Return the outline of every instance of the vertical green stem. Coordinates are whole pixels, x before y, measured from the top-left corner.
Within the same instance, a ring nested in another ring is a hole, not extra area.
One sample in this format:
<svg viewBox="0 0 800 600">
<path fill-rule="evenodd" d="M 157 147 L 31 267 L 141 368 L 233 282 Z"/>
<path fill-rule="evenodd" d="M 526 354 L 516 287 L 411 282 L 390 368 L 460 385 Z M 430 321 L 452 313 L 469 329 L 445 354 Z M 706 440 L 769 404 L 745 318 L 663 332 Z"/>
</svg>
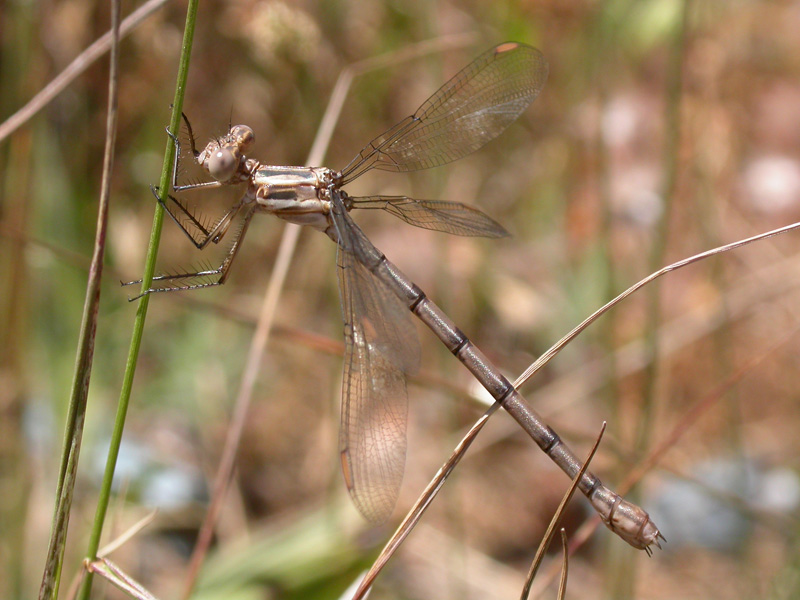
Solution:
<svg viewBox="0 0 800 600">
<path fill-rule="evenodd" d="M 135 319 L 130 347 L 103 479 L 99 494 L 95 517 L 86 554 L 89 559 L 95 559 L 98 550 L 104 522 L 111 494 L 111 487 L 125 422 L 149 301 L 149 294 L 141 297 Z M 169 131 L 175 132 L 179 130 L 182 107 L 184 98 L 198 5 L 199 0 L 189 0 L 186 22 Z M 143 291 L 150 287 L 154 273 L 163 220 L 163 210 L 157 203 L 145 265 L 142 286 Z M 166 190 L 171 182 L 172 163 L 175 149 L 173 141 L 168 137 L 160 181 L 160 189 Z M 93 578 L 91 573 L 86 573 L 78 595 L 78 600 L 88 600 Z"/>
<path fill-rule="evenodd" d="M 675 34 L 668 68 L 666 89 L 667 97 L 664 158 L 664 182 L 661 196 L 664 204 L 663 215 L 655 234 L 649 257 L 649 271 L 654 272 L 663 265 L 670 231 L 670 220 L 678 178 L 679 160 L 680 128 L 681 123 L 680 106 L 683 78 L 682 72 L 691 0 L 683 0 L 681 19 Z M 645 351 L 648 360 L 644 375 L 644 387 L 642 397 L 642 414 L 638 429 L 636 448 L 637 453 L 645 449 L 651 434 L 654 399 L 659 367 L 658 334 L 658 326 L 660 318 L 660 285 L 656 283 L 648 287 Z"/>
<path fill-rule="evenodd" d="M 671 45 L 665 85 L 666 104 L 665 125 L 665 137 L 663 153 L 663 181 L 661 195 L 663 206 L 662 217 L 655 230 L 648 260 L 648 271 L 655 272 L 663 266 L 670 232 L 670 223 L 678 179 L 681 120 L 680 110 L 683 80 L 682 73 L 691 0 L 683 0 L 680 17 L 676 25 Z M 637 432 L 634 447 L 635 456 L 639 456 L 646 452 L 651 436 L 657 385 L 659 373 L 658 329 L 660 319 L 660 282 L 655 281 L 648 285 L 646 300 L 645 351 L 648 360 L 643 372 L 643 386 L 641 398 L 641 411 L 636 428 Z M 632 598 L 635 592 L 636 573 L 635 566 L 630 559 L 629 549 L 620 547 L 614 539 L 610 541 L 607 556 L 607 593 L 609 597 L 621 600 Z M 636 502 L 637 496 L 634 492 L 628 498 Z"/>
<path fill-rule="evenodd" d="M 610 184 L 609 157 L 602 130 L 602 115 L 607 108 L 609 79 L 608 64 L 613 60 L 610 51 L 616 41 L 616 18 L 605 2 L 600 2 L 597 6 L 591 29 L 588 78 L 596 91 L 599 108 L 593 149 L 596 162 L 596 182 L 601 211 L 601 227 L 599 233 L 599 245 L 605 269 L 603 275 L 605 279 L 604 284 L 603 303 L 611 300 L 617 293 L 618 283 L 615 269 L 613 247 L 613 214 Z M 615 349 L 616 311 L 610 311 L 601 322 L 601 341 L 606 358 L 606 385 L 604 391 L 607 405 L 612 411 L 609 421 L 615 423 L 619 416 L 618 403 L 617 369 Z"/>
</svg>

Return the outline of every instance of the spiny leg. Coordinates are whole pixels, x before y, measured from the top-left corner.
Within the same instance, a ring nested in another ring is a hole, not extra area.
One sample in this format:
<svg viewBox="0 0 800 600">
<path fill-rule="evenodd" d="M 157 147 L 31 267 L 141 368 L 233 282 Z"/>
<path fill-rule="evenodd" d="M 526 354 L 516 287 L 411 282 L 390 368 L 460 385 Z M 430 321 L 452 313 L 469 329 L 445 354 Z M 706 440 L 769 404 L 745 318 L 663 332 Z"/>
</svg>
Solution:
<svg viewBox="0 0 800 600">
<path fill-rule="evenodd" d="M 182 185 L 178 183 L 178 176 L 180 168 L 181 143 L 177 135 L 173 134 L 167 126 L 166 131 L 167 135 L 172 139 L 175 147 L 172 169 L 172 189 L 177 192 L 199 189 L 217 188 L 223 185 L 218 181 L 213 181 L 193 183 Z M 200 153 L 196 148 L 195 138 L 193 131 L 187 116 L 183 113 L 181 113 L 187 127 L 191 148 L 191 152 L 196 161 Z"/>
<path fill-rule="evenodd" d="M 171 218 L 187 236 L 199 250 L 204 244 L 204 240 L 209 236 L 210 229 L 195 216 L 194 212 L 190 210 L 185 204 L 170 194 L 166 196 L 178 207 L 179 211 L 197 231 L 196 233 L 191 232 L 184 223 L 181 216 L 175 213 L 171 207 L 163 200 L 159 193 L 160 189 L 156 186 L 150 185 L 151 191 L 156 198 L 158 202 Z"/>
<path fill-rule="evenodd" d="M 147 294 L 158 292 L 167 292 L 205 288 L 224 284 L 227 278 L 229 270 L 238 252 L 256 208 L 254 204 L 250 204 L 247 208 L 243 218 L 242 225 L 235 237 L 226 257 L 218 268 L 189 273 L 183 273 L 168 275 L 161 275 L 153 277 L 153 281 L 172 281 L 182 279 L 207 278 L 208 277 L 219 276 L 215 281 L 198 283 L 182 286 L 176 286 L 157 288 L 150 288 L 128 300 L 132 301 L 136 300 Z M 122 284 L 127 285 L 142 283 L 140 280 Z"/>
<path fill-rule="evenodd" d="M 194 134 L 189 120 L 185 113 L 181 111 L 181 115 L 186 125 L 193 156 L 196 158 L 200 153 L 197 149 L 195 142 L 196 142 L 196 138 Z"/>
<path fill-rule="evenodd" d="M 167 197 L 175 204 L 193 227 L 191 231 L 186 225 L 184 220 L 161 198 L 158 187 L 151 186 L 151 191 L 166 212 L 198 249 L 203 249 L 212 241 L 217 244 L 226 233 L 233 219 L 244 205 L 243 199 L 232 206 L 217 222 L 211 229 L 207 227 L 179 200 L 171 195 Z"/>
<path fill-rule="evenodd" d="M 202 222 L 188 207 L 186 203 L 169 194 L 167 196 L 177 207 L 182 216 L 174 211 L 161 196 L 159 188 L 151 186 L 151 191 L 157 200 L 181 229 L 198 249 L 202 249 L 211 241 L 218 243 L 226 232 L 231 220 L 242 206 L 241 200 L 218 219 L 213 227 L 209 225 L 208 221 Z M 166 132 L 173 141 L 175 146 L 172 169 L 172 186 L 174 190 L 179 192 L 188 190 L 216 188 L 221 186 L 221 182 L 215 181 L 182 185 L 178 183 L 180 168 L 181 144 L 180 139 L 167 128 Z M 200 153 L 196 146 L 195 137 L 189 120 L 185 113 L 181 113 L 187 129 L 192 154 L 196 160 Z"/>
</svg>

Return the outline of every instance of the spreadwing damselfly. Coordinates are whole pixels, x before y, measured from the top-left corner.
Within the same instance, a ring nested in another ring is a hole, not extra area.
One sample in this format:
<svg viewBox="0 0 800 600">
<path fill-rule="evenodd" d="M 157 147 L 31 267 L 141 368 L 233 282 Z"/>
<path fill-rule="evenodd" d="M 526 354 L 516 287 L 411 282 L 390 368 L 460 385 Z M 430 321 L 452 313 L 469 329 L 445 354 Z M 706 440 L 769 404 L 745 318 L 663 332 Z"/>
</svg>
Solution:
<svg viewBox="0 0 800 600">
<path fill-rule="evenodd" d="M 173 171 L 173 190 L 178 193 L 242 184 L 245 193 L 216 221 L 208 224 L 197 218 L 182 199 L 153 191 L 168 213 L 200 250 L 230 233 L 233 241 L 224 261 L 215 269 L 153 277 L 155 285 L 143 294 L 210 287 L 224 283 L 254 215 L 260 212 L 323 231 L 337 244 L 337 270 L 344 327 L 345 349 L 341 429 L 339 447 L 345 483 L 359 511 L 371 522 L 384 522 L 395 506 L 405 465 L 407 406 L 406 377 L 419 366 L 418 344 L 409 311 L 427 326 L 563 471 L 574 478 L 582 463 L 489 360 L 426 295 L 372 244 L 349 214 L 353 210 L 382 209 L 415 226 L 462 236 L 502 237 L 508 234 L 499 224 L 477 209 L 458 202 L 413 199 L 405 196 L 351 197 L 342 187 L 371 170 L 407 172 L 443 165 L 477 150 L 504 131 L 533 102 L 545 84 L 549 67 L 538 49 L 509 41 L 485 52 L 449 80 L 414 113 L 368 143 L 352 161 L 340 171 L 322 167 L 270 166 L 247 156 L 254 142 L 254 131 L 245 125 L 231 126 L 227 134 L 198 151 L 189 121 L 185 118 L 194 159 L 212 179 L 203 183 L 178 184 L 181 144 L 171 132 L 176 148 Z M 647 513 L 610 490 L 591 472 L 584 473 L 578 485 L 607 526 L 633 546 L 648 551 L 663 538 Z"/>
</svg>

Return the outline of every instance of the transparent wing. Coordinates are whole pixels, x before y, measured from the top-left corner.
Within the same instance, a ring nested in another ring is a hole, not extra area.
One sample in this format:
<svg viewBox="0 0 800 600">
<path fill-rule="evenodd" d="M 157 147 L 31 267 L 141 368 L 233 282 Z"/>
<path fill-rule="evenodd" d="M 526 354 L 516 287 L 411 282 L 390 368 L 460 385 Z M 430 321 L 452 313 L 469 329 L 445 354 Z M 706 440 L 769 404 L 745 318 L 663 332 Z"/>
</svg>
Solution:
<svg viewBox="0 0 800 600">
<path fill-rule="evenodd" d="M 476 236 L 494 238 L 505 237 L 510 235 L 502 226 L 480 210 L 463 203 L 434 200 L 419 200 L 403 196 L 371 196 L 367 197 L 350 197 L 346 200 L 351 203 L 353 209 L 381 209 L 403 220 L 407 223 L 418 227 L 463 236 Z"/>
<path fill-rule="evenodd" d="M 340 440 L 340 453 L 343 471 L 348 490 L 356 506 L 365 518 L 374 523 L 385 522 L 394 508 L 402 480 L 405 462 L 407 407 L 406 374 L 417 370 L 419 361 L 418 341 L 408 310 L 392 291 L 365 266 L 378 253 L 339 203 L 334 218 L 340 240 L 337 260 L 339 284 L 344 325 L 345 349 Z"/>
<path fill-rule="evenodd" d="M 487 51 L 454 76 L 426 101 L 415 113 L 370 142 L 342 171 L 342 184 L 351 181 L 370 169 L 377 169 L 402 172 L 430 168 L 456 160 L 478 149 L 501 133 L 521 114 L 540 92 L 547 78 L 548 66 L 540 51 L 524 44 L 508 42 Z"/>
</svg>

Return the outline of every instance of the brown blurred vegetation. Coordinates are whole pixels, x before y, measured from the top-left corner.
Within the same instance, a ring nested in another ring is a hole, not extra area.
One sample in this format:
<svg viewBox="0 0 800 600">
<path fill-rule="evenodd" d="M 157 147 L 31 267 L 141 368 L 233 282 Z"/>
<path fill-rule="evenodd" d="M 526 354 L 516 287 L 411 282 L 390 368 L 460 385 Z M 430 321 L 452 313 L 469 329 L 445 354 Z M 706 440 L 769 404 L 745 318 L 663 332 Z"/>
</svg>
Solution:
<svg viewBox="0 0 800 600">
<path fill-rule="evenodd" d="M 275 164 L 303 163 L 338 73 L 350 63 L 440 36 L 473 31 L 477 40 L 470 46 L 365 74 L 354 82 L 324 165 L 340 169 L 373 136 L 410 113 L 448 77 L 481 51 L 508 38 L 536 45 L 550 62 L 550 79 L 540 98 L 509 131 L 476 155 L 428 173 L 368 175 L 348 191 L 451 199 L 479 205 L 514 234 L 501 242 L 448 238 L 380 216 L 356 217 L 379 248 L 410 275 L 512 377 L 602 303 L 651 271 L 651 245 L 666 218 L 666 247 L 658 265 L 798 220 L 800 210 L 800 1 L 697 0 L 689 4 L 680 96 L 669 96 L 668 66 L 681 26 L 681 0 L 556 0 L 415 2 L 348 0 L 201 3 L 185 107 L 201 142 L 240 121 L 255 128 L 257 158 Z M 798 323 L 796 234 L 789 234 L 671 274 L 661 282 L 657 368 L 648 371 L 646 293 L 628 300 L 583 335 L 522 391 L 582 455 L 604 419 L 610 427 L 593 468 L 614 486 L 697 404 L 744 372 L 645 477 L 640 488 L 643 505 L 656 504 L 668 481 L 697 478 L 698 464 L 749 459 L 762 472 L 797 473 L 799 448 L 798 336 L 773 349 Z M 38 586 L 52 511 L 52 497 L 96 214 L 107 94 L 107 59 L 96 64 L 0 147 L 0 434 L 0 598 L 31 597 Z M 341 363 L 337 350 L 341 335 L 333 243 L 311 231 L 304 232 L 280 306 L 280 327 L 263 364 L 230 500 L 198 595 L 237 598 L 337 598 L 389 531 L 372 532 L 351 513 L 338 470 L 336 440 Z M 137 374 L 109 540 L 158 504 L 160 516 L 113 558 L 161 598 L 176 597 L 216 463 L 255 319 L 281 233 L 282 224 L 264 217 L 255 221 L 226 287 L 153 297 Z M 506 598 L 517 593 L 540 536 L 568 481 L 503 415 L 499 414 L 374 591 L 374 598 Z M 65 588 L 82 558 L 135 309 L 117 282 L 140 277 L 154 203 L 147 186 L 158 179 L 183 25 L 184 3 L 172 3 L 153 16 L 122 43 L 119 126 L 108 249 L 86 438 L 65 566 Z M 749 524 L 741 539 L 722 549 L 703 549 L 670 537 L 671 522 L 658 523 L 672 545 L 649 560 L 603 530 L 571 562 L 569 598 L 792 598 L 798 591 L 797 503 L 790 485 L 775 492 L 789 508 L 753 504 L 751 488 L 722 500 Z M 13 113 L 108 27 L 108 5 L 72 0 L 59 3 L 0 3 L 0 121 Z M 469 377 L 430 334 L 421 330 L 425 373 L 410 388 L 410 452 L 398 516 L 425 484 L 480 408 L 437 380 L 469 390 Z M 219 258 L 196 252 L 172 223 L 165 224 L 160 268 L 173 271 Z M 680 112 L 679 145 L 670 152 L 667 111 L 676 101 Z M 217 215 L 232 190 L 204 198 L 209 215 Z M 567 525 L 582 521 L 587 505 L 577 498 Z M 653 391 L 652 423 L 640 407 L 649 385 Z M 673 195 L 665 197 L 670 166 L 677 169 Z"/>
</svg>

